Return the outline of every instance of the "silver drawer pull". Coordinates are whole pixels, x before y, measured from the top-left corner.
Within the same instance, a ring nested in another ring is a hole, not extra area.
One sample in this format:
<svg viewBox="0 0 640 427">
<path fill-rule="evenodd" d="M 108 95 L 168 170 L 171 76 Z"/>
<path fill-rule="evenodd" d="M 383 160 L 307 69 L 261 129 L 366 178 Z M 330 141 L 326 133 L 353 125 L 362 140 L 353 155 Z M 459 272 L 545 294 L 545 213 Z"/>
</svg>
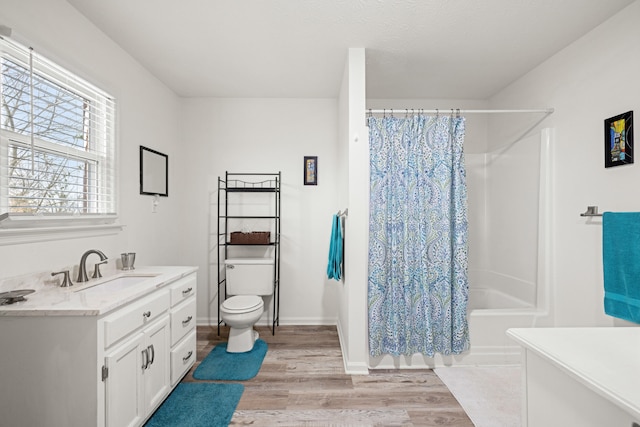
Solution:
<svg viewBox="0 0 640 427">
<path fill-rule="evenodd" d="M 182 294 L 185 295 L 189 294 L 193 289 L 194 288 L 190 287 L 182 291 Z"/>
<path fill-rule="evenodd" d="M 190 359 L 193 353 L 193 351 L 189 351 L 187 355 L 184 357 L 183 358 L 183 362 L 185 362 Z"/>
<path fill-rule="evenodd" d="M 151 316 L 151 312 L 149 311 L 143 313 L 143 317 L 148 318 Z"/>
<path fill-rule="evenodd" d="M 192 316 L 188 316 L 188 318 L 182 321 L 183 326 L 185 326 L 189 324 L 192 319 Z"/>
</svg>

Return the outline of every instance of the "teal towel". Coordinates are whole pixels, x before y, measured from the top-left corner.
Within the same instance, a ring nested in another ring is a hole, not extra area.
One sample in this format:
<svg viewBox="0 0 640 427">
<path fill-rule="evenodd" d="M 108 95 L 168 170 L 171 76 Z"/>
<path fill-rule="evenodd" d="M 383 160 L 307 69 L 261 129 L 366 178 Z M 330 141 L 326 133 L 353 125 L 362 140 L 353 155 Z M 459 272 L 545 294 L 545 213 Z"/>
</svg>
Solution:
<svg viewBox="0 0 640 427">
<path fill-rule="evenodd" d="M 342 276 L 343 250 L 343 241 L 340 215 L 334 214 L 332 221 L 332 228 L 329 253 L 328 259 L 327 274 L 328 278 L 331 279 L 340 280 Z"/>
<path fill-rule="evenodd" d="M 605 295 L 604 300 L 605 314 L 640 324 L 640 212 L 626 212 L 620 213 L 604 212 L 603 217 L 603 266 Z"/>
</svg>

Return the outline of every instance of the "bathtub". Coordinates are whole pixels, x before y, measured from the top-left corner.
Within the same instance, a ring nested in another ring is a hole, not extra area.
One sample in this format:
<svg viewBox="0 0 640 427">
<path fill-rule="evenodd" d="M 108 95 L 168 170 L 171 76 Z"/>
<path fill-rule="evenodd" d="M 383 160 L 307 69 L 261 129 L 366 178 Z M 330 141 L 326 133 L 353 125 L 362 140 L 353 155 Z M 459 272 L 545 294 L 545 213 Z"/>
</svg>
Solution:
<svg viewBox="0 0 640 427">
<path fill-rule="evenodd" d="M 410 356 L 393 357 L 388 355 L 370 358 L 369 369 L 414 369 L 433 368 L 447 366 L 494 366 L 517 365 L 521 364 L 521 348 L 512 340 L 507 337 L 506 332 L 508 328 L 522 328 L 546 326 L 548 317 L 547 312 L 537 308 L 531 303 L 520 299 L 505 292 L 487 287 L 474 287 L 469 289 L 469 300 L 467 309 L 470 340 L 470 346 L 469 350 L 459 355 L 446 355 L 437 354 L 432 358 L 417 354 Z"/>
<path fill-rule="evenodd" d="M 467 308 L 470 342 L 470 350 L 458 355 L 446 355 L 437 354 L 432 358 L 418 354 L 407 356 L 394 357 L 387 355 L 369 358 L 369 369 L 411 369 L 434 368 L 446 366 L 500 366 L 521 364 L 521 347 L 506 335 L 507 329 L 552 326 L 546 305 L 546 290 L 542 280 L 540 284 L 486 270 L 469 270 L 469 295 Z"/>
<path fill-rule="evenodd" d="M 504 289 L 509 289 L 508 283 L 503 278 L 497 282 L 503 283 L 502 290 L 490 286 L 495 283 L 470 285 L 468 304 L 467 308 L 470 338 L 470 348 L 468 353 L 452 359 L 451 365 L 508 365 L 521 363 L 521 348 L 505 335 L 508 328 L 523 328 L 544 326 L 548 319 L 548 312 L 535 306 L 534 301 L 523 299 L 521 295 L 526 295 L 530 292 L 522 292 L 523 285 L 516 280 L 512 280 L 510 288 L 516 292 L 510 293 Z"/>
<path fill-rule="evenodd" d="M 495 289 L 487 288 L 469 288 L 469 297 L 467 311 L 471 313 L 471 312 L 483 310 L 494 310 L 517 309 L 529 309 L 533 307 L 533 304 L 522 300 L 516 297 Z"/>
</svg>

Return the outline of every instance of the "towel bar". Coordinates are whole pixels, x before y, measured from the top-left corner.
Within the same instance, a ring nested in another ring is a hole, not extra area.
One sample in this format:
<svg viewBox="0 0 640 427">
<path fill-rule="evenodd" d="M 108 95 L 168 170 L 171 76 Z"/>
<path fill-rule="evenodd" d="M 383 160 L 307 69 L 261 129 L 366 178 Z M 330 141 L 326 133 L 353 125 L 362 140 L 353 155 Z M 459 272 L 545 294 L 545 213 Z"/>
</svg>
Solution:
<svg viewBox="0 0 640 427">
<path fill-rule="evenodd" d="M 580 216 L 585 217 L 600 217 L 603 215 L 600 213 L 598 213 L 598 206 L 588 206 L 586 212 L 580 214 Z"/>
</svg>

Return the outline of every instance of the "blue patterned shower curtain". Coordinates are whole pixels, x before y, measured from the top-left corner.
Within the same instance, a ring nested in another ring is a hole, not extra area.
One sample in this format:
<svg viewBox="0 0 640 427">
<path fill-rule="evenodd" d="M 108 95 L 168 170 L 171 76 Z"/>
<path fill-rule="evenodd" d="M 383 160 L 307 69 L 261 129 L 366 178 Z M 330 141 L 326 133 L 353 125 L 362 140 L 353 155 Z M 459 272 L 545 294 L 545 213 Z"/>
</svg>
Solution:
<svg viewBox="0 0 640 427">
<path fill-rule="evenodd" d="M 458 354 L 468 349 L 469 341 L 466 311 L 468 297 L 467 202 L 463 147 L 465 121 L 462 117 L 416 115 L 412 117 L 369 117 L 370 143 L 370 214 L 368 300 L 369 324 L 369 346 L 371 355 L 391 354 L 395 356 L 421 353 L 432 357 L 436 352 L 444 354 Z"/>
</svg>

